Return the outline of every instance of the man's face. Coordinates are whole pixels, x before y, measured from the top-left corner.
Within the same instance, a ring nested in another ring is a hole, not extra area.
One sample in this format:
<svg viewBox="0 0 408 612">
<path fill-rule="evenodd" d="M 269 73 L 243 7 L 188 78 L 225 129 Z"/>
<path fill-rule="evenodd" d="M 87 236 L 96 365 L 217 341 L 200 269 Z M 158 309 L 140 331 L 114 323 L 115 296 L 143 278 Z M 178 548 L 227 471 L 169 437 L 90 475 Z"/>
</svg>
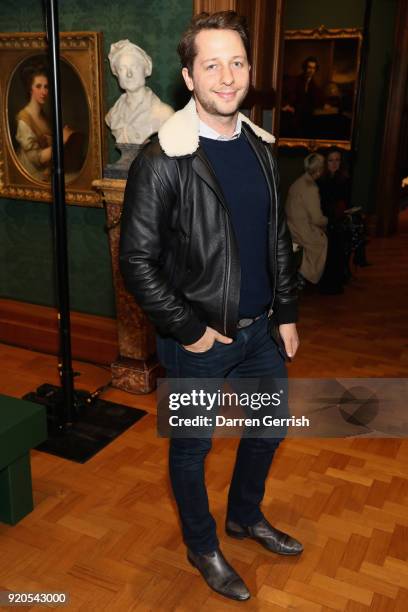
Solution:
<svg viewBox="0 0 408 612">
<path fill-rule="evenodd" d="M 307 63 L 305 72 L 307 77 L 311 78 L 315 74 L 317 69 L 317 65 L 316 62 L 312 61 L 308 61 Z"/>
<path fill-rule="evenodd" d="M 137 57 L 137 55 L 133 53 L 122 53 L 118 59 L 116 67 L 120 87 L 125 90 L 132 92 L 145 85 L 144 66 L 143 61 Z"/>
<path fill-rule="evenodd" d="M 249 73 L 250 69 L 244 45 L 238 33 L 232 30 L 224 30 L 209 29 L 200 31 L 195 39 L 197 54 L 194 61 L 192 75 L 188 72 L 187 68 L 183 68 L 182 73 L 188 89 L 194 93 L 198 111 L 202 107 L 208 114 L 227 117 L 235 114 L 246 95 L 249 87 Z"/>
</svg>

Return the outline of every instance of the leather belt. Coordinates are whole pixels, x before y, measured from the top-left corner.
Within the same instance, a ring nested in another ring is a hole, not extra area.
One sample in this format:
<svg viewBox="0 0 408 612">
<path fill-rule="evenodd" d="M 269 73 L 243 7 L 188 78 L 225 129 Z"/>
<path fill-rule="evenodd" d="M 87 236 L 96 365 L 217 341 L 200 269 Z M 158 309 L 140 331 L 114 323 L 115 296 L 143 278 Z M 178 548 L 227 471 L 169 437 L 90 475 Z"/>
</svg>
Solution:
<svg viewBox="0 0 408 612">
<path fill-rule="evenodd" d="M 264 313 L 254 318 L 243 318 L 238 321 L 237 325 L 237 329 L 242 329 L 248 327 L 258 320 L 262 317 Z"/>
</svg>

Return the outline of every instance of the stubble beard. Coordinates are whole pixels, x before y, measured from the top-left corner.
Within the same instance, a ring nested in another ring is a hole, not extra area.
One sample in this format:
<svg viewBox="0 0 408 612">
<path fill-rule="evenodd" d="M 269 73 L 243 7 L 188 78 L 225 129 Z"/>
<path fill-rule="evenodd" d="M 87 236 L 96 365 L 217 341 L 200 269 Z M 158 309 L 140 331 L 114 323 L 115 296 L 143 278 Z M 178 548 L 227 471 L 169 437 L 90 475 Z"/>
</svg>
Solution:
<svg viewBox="0 0 408 612">
<path fill-rule="evenodd" d="M 235 115 L 239 109 L 241 104 L 245 98 L 249 89 L 249 85 L 237 94 L 237 98 L 236 103 L 232 109 L 228 111 L 218 107 L 216 101 L 211 100 L 204 96 L 195 89 L 194 94 L 195 99 L 199 102 L 202 108 L 209 114 L 215 116 L 230 117 Z"/>
</svg>

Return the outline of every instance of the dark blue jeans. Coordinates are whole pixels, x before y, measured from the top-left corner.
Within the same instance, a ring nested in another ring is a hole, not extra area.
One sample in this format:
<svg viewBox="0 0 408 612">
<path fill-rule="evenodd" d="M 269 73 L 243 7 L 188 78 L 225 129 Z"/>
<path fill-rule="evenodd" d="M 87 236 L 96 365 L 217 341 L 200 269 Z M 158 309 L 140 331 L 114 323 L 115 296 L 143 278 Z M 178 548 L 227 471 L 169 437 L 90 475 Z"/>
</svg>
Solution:
<svg viewBox="0 0 408 612">
<path fill-rule="evenodd" d="M 188 351 L 172 339 L 157 338 L 158 356 L 169 378 L 288 378 L 285 362 L 268 330 L 268 319 L 265 315 L 250 326 L 238 331 L 236 339 L 230 346 L 218 342 L 206 353 L 195 353 Z M 169 462 L 170 478 L 182 525 L 184 540 L 188 548 L 196 553 L 209 552 L 217 548 L 216 523 L 210 512 L 205 482 L 204 464 L 211 447 L 211 439 L 183 438 L 171 438 L 170 443 Z M 229 491 L 227 517 L 242 525 L 251 526 L 263 518 L 260 506 L 265 492 L 265 483 L 274 454 L 282 438 L 258 438 L 242 437 L 238 448 L 235 465 Z"/>
</svg>

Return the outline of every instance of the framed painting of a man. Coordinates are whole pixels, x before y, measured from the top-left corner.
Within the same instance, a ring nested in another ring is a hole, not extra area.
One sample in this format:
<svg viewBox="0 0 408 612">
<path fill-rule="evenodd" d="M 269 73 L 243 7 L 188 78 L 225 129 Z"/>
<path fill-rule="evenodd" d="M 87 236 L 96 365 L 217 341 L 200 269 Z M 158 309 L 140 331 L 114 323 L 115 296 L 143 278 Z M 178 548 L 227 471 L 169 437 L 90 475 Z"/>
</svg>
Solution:
<svg viewBox="0 0 408 612">
<path fill-rule="evenodd" d="M 322 26 L 314 30 L 291 30 L 285 32 L 283 77 L 280 113 L 279 146 L 304 146 L 310 149 L 314 149 L 335 144 L 345 149 L 350 149 L 354 122 L 361 51 L 362 33 L 359 29 L 328 30 Z"/>
<path fill-rule="evenodd" d="M 0 93 L 2 101 L 2 118 L 0 144 L 0 195 L 13 198 L 51 201 L 52 147 L 52 133 L 50 103 L 50 77 L 45 39 L 44 34 L 0 34 Z M 101 74 L 101 45 L 100 34 L 92 32 L 79 32 L 60 34 L 61 60 L 60 65 L 66 199 L 67 203 L 95 206 L 101 205 L 100 196 L 92 188 L 92 181 L 102 176 L 104 148 L 101 95 L 102 91 Z"/>
</svg>

